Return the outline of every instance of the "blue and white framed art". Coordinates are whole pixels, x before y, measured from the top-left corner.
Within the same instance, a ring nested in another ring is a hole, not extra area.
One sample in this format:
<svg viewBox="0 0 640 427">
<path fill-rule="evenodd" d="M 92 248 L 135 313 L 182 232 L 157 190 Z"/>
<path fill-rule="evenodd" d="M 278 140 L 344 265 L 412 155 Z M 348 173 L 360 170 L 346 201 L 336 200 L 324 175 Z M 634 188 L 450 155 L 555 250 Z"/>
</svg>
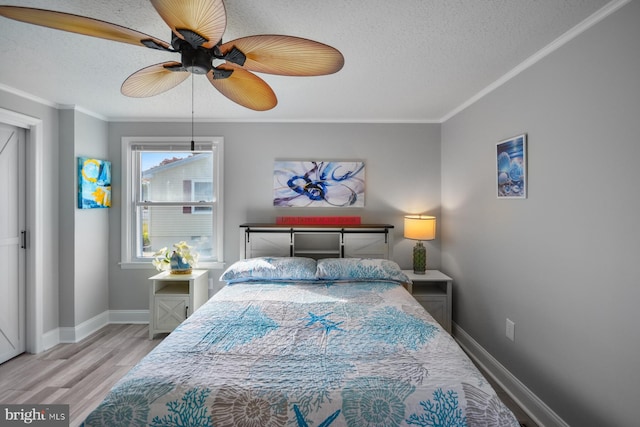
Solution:
<svg viewBox="0 0 640 427">
<path fill-rule="evenodd" d="M 364 207 L 365 185 L 365 164 L 361 161 L 316 161 L 288 160 L 275 162 L 273 177 L 273 205 L 277 207 Z"/>
<path fill-rule="evenodd" d="M 527 198 L 527 134 L 522 134 L 502 141 L 496 144 L 497 184 L 497 198 L 502 199 Z"/>
</svg>

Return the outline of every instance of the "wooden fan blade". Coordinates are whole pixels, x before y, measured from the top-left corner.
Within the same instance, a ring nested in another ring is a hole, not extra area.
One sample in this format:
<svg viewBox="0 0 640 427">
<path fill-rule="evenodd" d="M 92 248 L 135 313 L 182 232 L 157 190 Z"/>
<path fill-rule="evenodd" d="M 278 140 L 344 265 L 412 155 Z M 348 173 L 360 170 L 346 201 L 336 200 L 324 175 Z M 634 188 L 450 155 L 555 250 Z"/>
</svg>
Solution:
<svg viewBox="0 0 640 427">
<path fill-rule="evenodd" d="M 149 35 L 118 25 L 95 19 L 72 14 L 54 11 L 24 7 L 10 6 L 0 6 L 0 15 L 15 20 L 51 28 L 99 38 L 142 46 L 162 49 L 171 50 L 170 44 Z M 147 44 L 142 41 L 152 42 Z"/>
<path fill-rule="evenodd" d="M 215 79 L 213 70 L 207 73 L 207 77 L 213 86 L 221 92 L 225 96 L 238 104 L 250 109 L 258 111 L 264 111 L 274 108 L 277 104 L 277 99 L 275 94 L 269 85 L 259 77 L 243 69 L 222 64 L 217 68 L 227 70 L 234 70 L 229 78 Z"/>
<path fill-rule="evenodd" d="M 209 40 L 201 45 L 206 48 L 213 48 L 221 39 L 226 27 L 226 14 L 223 2 L 222 0 L 151 0 L 152 4 L 163 19 L 169 26 L 174 34 L 184 40 L 184 36 L 177 30 L 183 29 L 187 29 L 197 33 Z"/>
<path fill-rule="evenodd" d="M 157 95 L 175 87 L 189 77 L 190 73 L 186 70 L 182 71 L 170 71 L 167 67 L 181 68 L 182 64 L 178 62 L 171 61 L 157 64 L 141 69 L 129 76 L 122 85 L 121 92 L 125 95 L 131 97 L 149 97 Z"/>
<path fill-rule="evenodd" d="M 223 54 L 229 52 L 234 46 L 245 54 L 247 58 L 242 67 L 251 71 L 288 76 L 313 76 L 331 74 L 340 70 L 344 64 L 344 57 L 339 51 L 332 47 L 319 42 L 297 37 L 278 35 L 255 35 L 241 38 L 222 44 L 220 48 Z"/>
</svg>

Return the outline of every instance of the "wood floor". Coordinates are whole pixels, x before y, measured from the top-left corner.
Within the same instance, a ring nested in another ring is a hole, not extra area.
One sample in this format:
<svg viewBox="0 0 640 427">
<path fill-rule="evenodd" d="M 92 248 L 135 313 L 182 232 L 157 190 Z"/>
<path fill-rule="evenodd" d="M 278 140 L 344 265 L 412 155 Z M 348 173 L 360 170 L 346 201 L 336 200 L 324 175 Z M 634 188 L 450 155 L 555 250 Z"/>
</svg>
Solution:
<svg viewBox="0 0 640 427">
<path fill-rule="evenodd" d="M 38 355 L 24 354 L 0 365 L 0 402 L 6 404 L 70 404 L 70 427 L 78 426 L 101 401 L 113 385 L 141 359 L 160 342 L 165 335 L 158 334 L 152 342 L 148 338 L 148 326 L 144 324 L 129 325 L 112 323 L 79 343 L 73 344 L 61 344 Z M 496 383 L 494 385 L 499 395 L 526 427 L 537 427 Z"/>
<path fill-rule="evenodd" d="M 84 419 L 102 400 L 111 387 L 145 355 L 161 342 L 163 335 L 159 334 L 153 342 L 149 340 L 148 327 L 144 324 L 129 325 L 113 324 L 105 327 L 89 337 L 76 344 L 61 344 L 39 355 L 23 354 L 0 365 L 0 402 L 7 404 L 17 403 L 46 404 L 70 404 L 70 426 L 78 426 Z"/>
<path fill-rule="evenodd" d="M 480 366 L 476 364 L 476 366 L 483 374 L 488 380 L 496 391 L 499 397 L 505 404 L 514 414 L 516 416 L 522 427 L 539 427 L 528 415 L 500 386 L 497 382 L 492 379 L 490 375 L 485 371 Z"/>
</svg>

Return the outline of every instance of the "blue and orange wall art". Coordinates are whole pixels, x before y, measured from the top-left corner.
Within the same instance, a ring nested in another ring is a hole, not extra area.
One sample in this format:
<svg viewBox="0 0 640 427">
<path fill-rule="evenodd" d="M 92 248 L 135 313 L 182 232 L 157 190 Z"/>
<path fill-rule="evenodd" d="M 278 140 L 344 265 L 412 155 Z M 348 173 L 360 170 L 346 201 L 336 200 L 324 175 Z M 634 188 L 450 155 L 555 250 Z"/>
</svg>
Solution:
<svg viewBox="0 0 640 427">
<path fill-rule="evenodd" d="M 111 206 L 111 162 L 87 157 L 78 157 L 78 209 L 107 208 Z"/>
</svg>

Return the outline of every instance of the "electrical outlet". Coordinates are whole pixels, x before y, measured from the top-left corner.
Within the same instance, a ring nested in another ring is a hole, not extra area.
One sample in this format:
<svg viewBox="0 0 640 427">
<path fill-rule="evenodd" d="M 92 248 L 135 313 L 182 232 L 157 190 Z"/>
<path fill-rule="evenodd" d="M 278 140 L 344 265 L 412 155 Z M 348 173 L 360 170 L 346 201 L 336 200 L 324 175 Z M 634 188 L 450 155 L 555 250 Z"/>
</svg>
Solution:
<svg viewBox="0 0 640 427">
<path fill-rule="evenodd" d="M 515 323 L 507 317 L 506 322 L 506 336 L 509 340 L 514 341 L 515 337 Z"/>
</svg>

